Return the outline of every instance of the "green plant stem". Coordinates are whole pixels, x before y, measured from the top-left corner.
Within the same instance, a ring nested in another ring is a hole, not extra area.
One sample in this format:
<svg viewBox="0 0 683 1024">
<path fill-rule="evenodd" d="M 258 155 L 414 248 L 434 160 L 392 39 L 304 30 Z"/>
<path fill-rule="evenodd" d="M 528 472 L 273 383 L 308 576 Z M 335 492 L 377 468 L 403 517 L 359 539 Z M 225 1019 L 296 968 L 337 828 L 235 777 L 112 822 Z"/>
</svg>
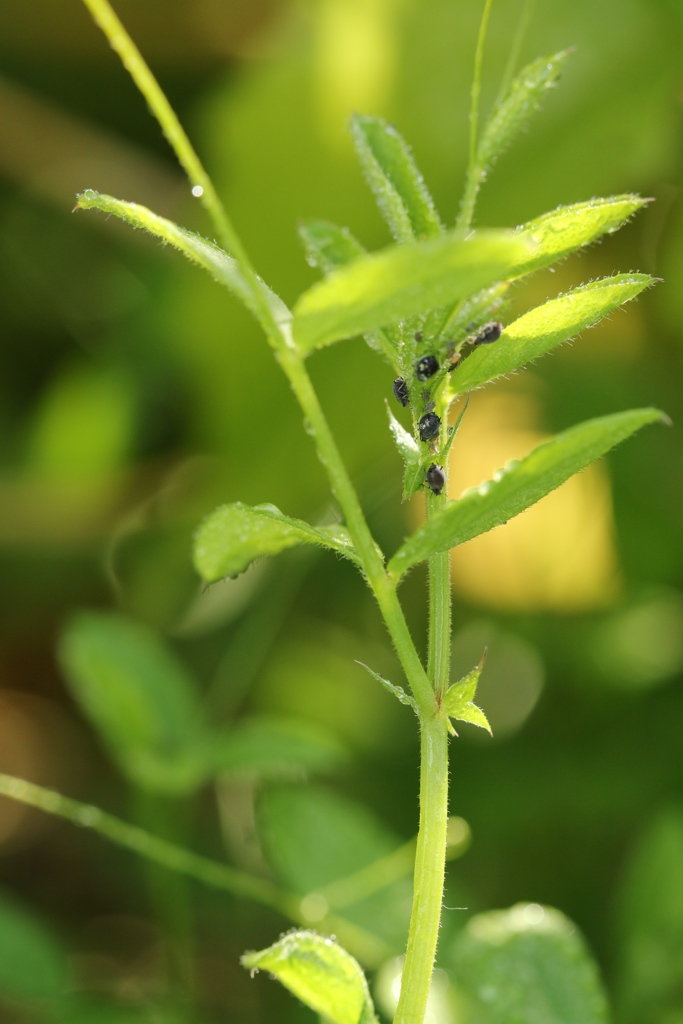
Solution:
<svg viewBox="0 0 683 1024">
<path fill-rule="evenodd" d="M 428 675 L 438 701 L 442 699 L 448 686 L 450 677 L 451 629 L 451 593 L 450 556 L 449 551 L 430 556 L 428 569 L 429 577 L 429 623 L 428 646 Z M 428 518 L 435 515 L 445 506 L 448 497 L 445 492 L 438 496 L 428 492 L 426 501 Z"/>
<path fill-rule="evenodd" d="M 333 493 L 344 512 L 345 522 L 361 559 L 367 580 L 377 600 L 387 627 L 418 706 L 426 714 L 433 713 L 434 697 L 432 688 L 416 650 L 394 587 L 386 572 L 381 554 L 369 530 L 357 496 L 308 374 L 302 357 L 294 348 L 280 349 L 280 363 L 288 378 L 306 418 L 308 429 L 315 441 L 319 456 L 327 473 Z"/>
<path fill-rule="evenodd" d="M 423 1024 L 433 969 L 440 923 L 444 884 L 448 814 L 448 738 L 446 721 L 443 716 L 434 714 L 430 720 L 421 720 L 420 825 L 417 842 L 412 913 L 399 1001 L 393 1024 Z"/>
<path fill-rule="evenodd" d="M 469 123 L 469 157 L 466 184 L 456 225 L 461 231 L 467 231 L 470 226 L 476 202 L 477 195 L 481 180 L 482 170 L 477 161 L 477 145 L 479 102 L 481 86 L 481 74 L 484 48 L 492 0 L 486 0 L 479 30 L 475 59 L 471 96 Z"/>
<path fill-rule="evenodd" d="M 417 843 L 415 886 L 405 976 L 397 1021 L 422 1023 L 433 967 L 442 902 L 447 822 L 447 736 L 445 720 L 438 717 L 434 691 L 413 643 L 395 588 L 396 584 L 387 575 L 382 557 L 369 530 L 355 490 L 323 412 L 301 356 L 293 341 L 289 324 L 277 322 L 253 266 L 187 136 L 142 57 L 106 0 L 84 0 L 145 98 L 191 181 L 203 190 L 201 197 L 219 232 L 222 242 L 242 267 L 256 313 L 298 399 L 334 493 L 342 509 L 350 535 L 362 559 L 365 575 L 378 603 L 419 710 L 421 730 L 420 825 Z M 476 117 L 483 41 L 491 0 L 487 1 L 477 54 L 476 97 L 472 95 L 475 118 L 472 137 L 476 141 Z M 248 878 L 250 886 L 258 880 Z"/>
<path fill-rule="evenodd" d="M 83 0 L 93 19 L 102 31 L 141 93 L 185 172 L 192 187 L 197 189 L 198 197 L 211 219 L 223 245 L 240 264 L 247 279 L 251 283 L 256 305 L 261 309 L 267 305 L 250 259 L 218 195 L 211 179 L 205 169 L 172 107 L 134 42 L 107 0 Z"/>
<path fill-rule="evenodd" d="M 526 32 L 533 10 L 535 4 L 535 0 L 526 0 L 515 34 L 505 70 L 501 83 L 495 106 L 498 106 L 505 96 L 512 80 L 519 57 Z"/>
<path fill-rule="evenodd" d="M 121 820 L 99 809 L 16 777 L 0 773 L 0 795 L 89 829 L 117 845 L 171 871 L 191 878 L 210 887 L 244 898 L 250 899 L 280 913 L 295 923 L 310 927 L 310 920 L 302 913 L 300 897 L 283 891 L 271 882 L 232 868 L 186 849 Z M 378 966 L 392 952 L 382 940 L 345 919 L 328 914 L 321 923 L 369 966 Z"/>
</svg>

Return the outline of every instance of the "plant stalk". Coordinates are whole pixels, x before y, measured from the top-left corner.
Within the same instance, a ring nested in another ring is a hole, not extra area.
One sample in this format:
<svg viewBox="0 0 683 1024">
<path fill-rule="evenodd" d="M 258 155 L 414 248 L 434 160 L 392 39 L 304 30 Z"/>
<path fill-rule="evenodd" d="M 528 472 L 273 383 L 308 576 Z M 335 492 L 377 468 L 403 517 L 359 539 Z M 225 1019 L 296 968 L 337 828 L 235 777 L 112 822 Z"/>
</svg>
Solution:
<svg viewBox="0 0 683 1024">
<path fill-rule="evenodd" d="M 435 958 L 441 915 L 445 869 L 448 811 L 448 737 L 446 721 L 443 716 L 433 714 L 431 718 L 421 719 L 420 822 L 416 853 L 412 913 L 399 1001 L 393 1024 L 423 1024 Z"/>
<path fill-rule="evenodd" d="M 442 552 L 429 558 L 429 628 L 428 651 L 428 677 L 437 696 L 437 704 L 443 698 L 450 680 L 451 626 L 451 597 L 450 552 Z M 446 504 L 447 494 L 436 495 L 428 493 L 426 502 L 428 519 L 438 513 Z"/>
<path fill-rule="evenodd" d="M 393 582 L 386 573 L 383 557 L 371 535 L 356 493 L 288 325 L 276 322 L 253 266 L 205 170 L 163 92 L 107 0 L 83 0 L 143 94 L 169 142 L 215 224 L 222 241 L 241 266 L 253 300 L 253 306 L 299 402 L 352 539 L 361 558 L 366 578 L 375 596 L 418 706 L 421 726 L 420 828 L 417 842 L 414 897 L 403 986 L 396 1020 L 404 1024 L 422 1024 L 432 973 L 441 912 L 447 829 L 448 742 L 445 719 L 439 713 L 434 691 L 413 643 Z M 439 593 L 443 595 L 446 563 L 438 563 Z M 434 662 L 440 680 L 443 676 L 445 660 L 440 653 Z M 445 613 L 442 599 L 433 601 L 441 620 Z M 473 94 L 474 136 L 476 140 L 476 102 Z M 480 66 L 484 40 L 481 32 L 478 58 Z M 485 20 L 492 1 L 487 0 Z M 195 867 L 204 859 L 194 857 Z M 435 630 L 441 629 L 443 622 L 435 624 Z"/>
<path fill-rule="evenodd" d="M 236 869 L 193 852 L 126 822 L 92 805 L 88 805 L 22 779 L 0 773 L 0 795 L 68 821 L 77 826 L 89 829 L 111 842 L 140 856 L 147 861 L 216 889 L 259 903 L 306 927 L 310 926 L 310 920 L 302 913 L 300 897 L 286 892 L 268 880 Z M 390 950 L 382 940 L 344 918 L 329 913 L 324 919 L 324 926 L 368 965 L 377 966 L 389 956 Z"/>
<path fill-rule="evenodd" d="M 466 232 L 470 226 L 481 181 L 482 169 L 478 164 L 477 155 L 479 102 L 481 85 L 481 74 L 484 48 L 492 0 L 486 0 L 478 35 L 472 84 L 469 123 L 469 156 L 466 185 L 456 224 L 457 228 Z"/>
</svg>

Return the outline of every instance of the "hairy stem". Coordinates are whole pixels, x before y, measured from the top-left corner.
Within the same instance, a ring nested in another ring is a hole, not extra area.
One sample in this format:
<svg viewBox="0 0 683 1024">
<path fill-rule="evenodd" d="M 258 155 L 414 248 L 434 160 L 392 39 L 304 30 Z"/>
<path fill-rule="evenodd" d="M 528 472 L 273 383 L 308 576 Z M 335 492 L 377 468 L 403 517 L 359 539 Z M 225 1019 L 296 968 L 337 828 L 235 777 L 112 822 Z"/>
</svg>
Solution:
<svg viewBox="0 0 683 1024">
<path fill-rule="evenodd" d="M 308 428 L 315 441 L 319 456 L 327 473 L 334 494 L 344 513 L 346 525 L 362 560 L 365 575 L 377 601 L 416 701 L 424 714 L 433 713 L 434 703 L 433 691 L 415 647 L 393 584 L 386 573 L 382 557 L 368 527 L 355 490 L 342 459 L 300 354 L 291 348 L 280 350 L 280 363 L 290 382 L 308 423 Z"/>
<path fill-rule="evenodd" d="M 188 178 L 193 190 L 211 219 L 223 245 L 239 263 L 252 288 L 255 306 L 262 312 L 267 305 L 253 266 L 216 190 L 170 103 L 140 52 L 110 4 L 108 0 L 83 0 L 91 15 L 121 60 L 150 109 Z"/>
<path fill-rule="evenodd" d="M 446 842 L 447 808 L 447 728 L 437 711 L 434 691 L 416 650 L 393 584 L 386 572 L 382 556 L 369 530 L 356 493 L 288 325 L 276 321 L 256 272 L 202 165 L 154 77 L 106 0 L 84 0 L 143 94 L 191 182 L 200 187 L 202 201 L 212 217 L 223 242 L 242 268 L 254 309 L 298 399 L 335 496 L 341 506 L 350 535 L 361 558 L 365 575 L 375 596 L 419 709 L 421 728 L 420 828 L 417 843 L 415 888 L 404 983 L 397 1020 L 422 1024 L 431 977 L 441 910 Z M 478 58 L 480 68 L 484 37 L 481 31 Z M 486 17 L 492 0 L 487 0 Z"/>
<path fill-rule="evenodd" d="M 438 701 L 442 698 L 448 686 L 450 675 L 451 630 L 451 588 L 449 551 L 430 556 L 429 563 L 429 626 L 428 649 L 428 675 Z M 447 499 L 447 494 L 436 495 L 429 493 L 426 500 L 428 517 L 435 515 L 443 508 Z"/>
<path fill-rule="evenodd" d="M 420 820 L 415 863 L 413 902 L 409 935 L 399 1001 L 393 1024 L 423 1024 L 436 951 L 441 915 L 445 870 L 448 812 L 448 738 L 446 720 L 441 716 L 433 715 L 431 719 L 421 720 Z"/>
</svg>

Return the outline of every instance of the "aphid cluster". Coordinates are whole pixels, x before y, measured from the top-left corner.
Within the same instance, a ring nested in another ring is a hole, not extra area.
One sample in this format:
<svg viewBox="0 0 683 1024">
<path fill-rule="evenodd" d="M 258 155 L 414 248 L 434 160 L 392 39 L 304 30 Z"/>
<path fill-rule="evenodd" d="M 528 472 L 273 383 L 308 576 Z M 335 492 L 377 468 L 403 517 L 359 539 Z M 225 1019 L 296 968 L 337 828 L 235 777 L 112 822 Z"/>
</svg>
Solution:
<svg viewBox="0 0 683 1024">
<path fill-rule="evenodd" d="M 470 352 L 480 345 L 493 343 L 499 339 L 503 330 L 503 325 L 497 321 L 492 321 L 483 325 L 474 336 L 466 340 L 463 345 L 466 350 L 464 354 L 451 350 L 448 355 L 450 361 L 446 365 L 448 372 L 454 370 Z M 429 403 L 430 391 L 424 391 L 422 396 L 426 406 L 426 411 L 419 421 L 418 426 L 420 440 L 424 443 L 429 443 L 439 437 L 441 429 L 441 418 L 433 411 L 435 403 Z M 422 383 L 433 377 L 441 369 L 436 355 L 428 354 L 419 359 L 415 365 L 415 378 Z M 426 483 L 434 494 L 441 494 L 445 485 L 445 473 L 442 467 L 432 462 L 425 474 Z M 402 406 L 407 407 L 410 403 L 410 393 L 408 383 L 404 377 L 398 377 L 393 382 L 392 389 L 394 396 Z M 417 332 L 414 341 L 421 342 L 422 334 Z"/>
</svg>

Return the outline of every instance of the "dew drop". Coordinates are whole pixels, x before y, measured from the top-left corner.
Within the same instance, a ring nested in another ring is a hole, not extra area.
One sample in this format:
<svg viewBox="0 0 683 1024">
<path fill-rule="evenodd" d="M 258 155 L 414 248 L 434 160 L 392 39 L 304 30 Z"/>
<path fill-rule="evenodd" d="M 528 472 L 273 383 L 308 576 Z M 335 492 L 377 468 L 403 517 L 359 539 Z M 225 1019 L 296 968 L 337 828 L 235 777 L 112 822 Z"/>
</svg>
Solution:
<svg viewBox="0 0 683 1024">
<path fill-rule="evenodd" d="M 196 198 L 202 197 L 204 193 L 204 188 L 198 184 L 193 186 L 191 191 L 193 196 Z"/>
</svg>

